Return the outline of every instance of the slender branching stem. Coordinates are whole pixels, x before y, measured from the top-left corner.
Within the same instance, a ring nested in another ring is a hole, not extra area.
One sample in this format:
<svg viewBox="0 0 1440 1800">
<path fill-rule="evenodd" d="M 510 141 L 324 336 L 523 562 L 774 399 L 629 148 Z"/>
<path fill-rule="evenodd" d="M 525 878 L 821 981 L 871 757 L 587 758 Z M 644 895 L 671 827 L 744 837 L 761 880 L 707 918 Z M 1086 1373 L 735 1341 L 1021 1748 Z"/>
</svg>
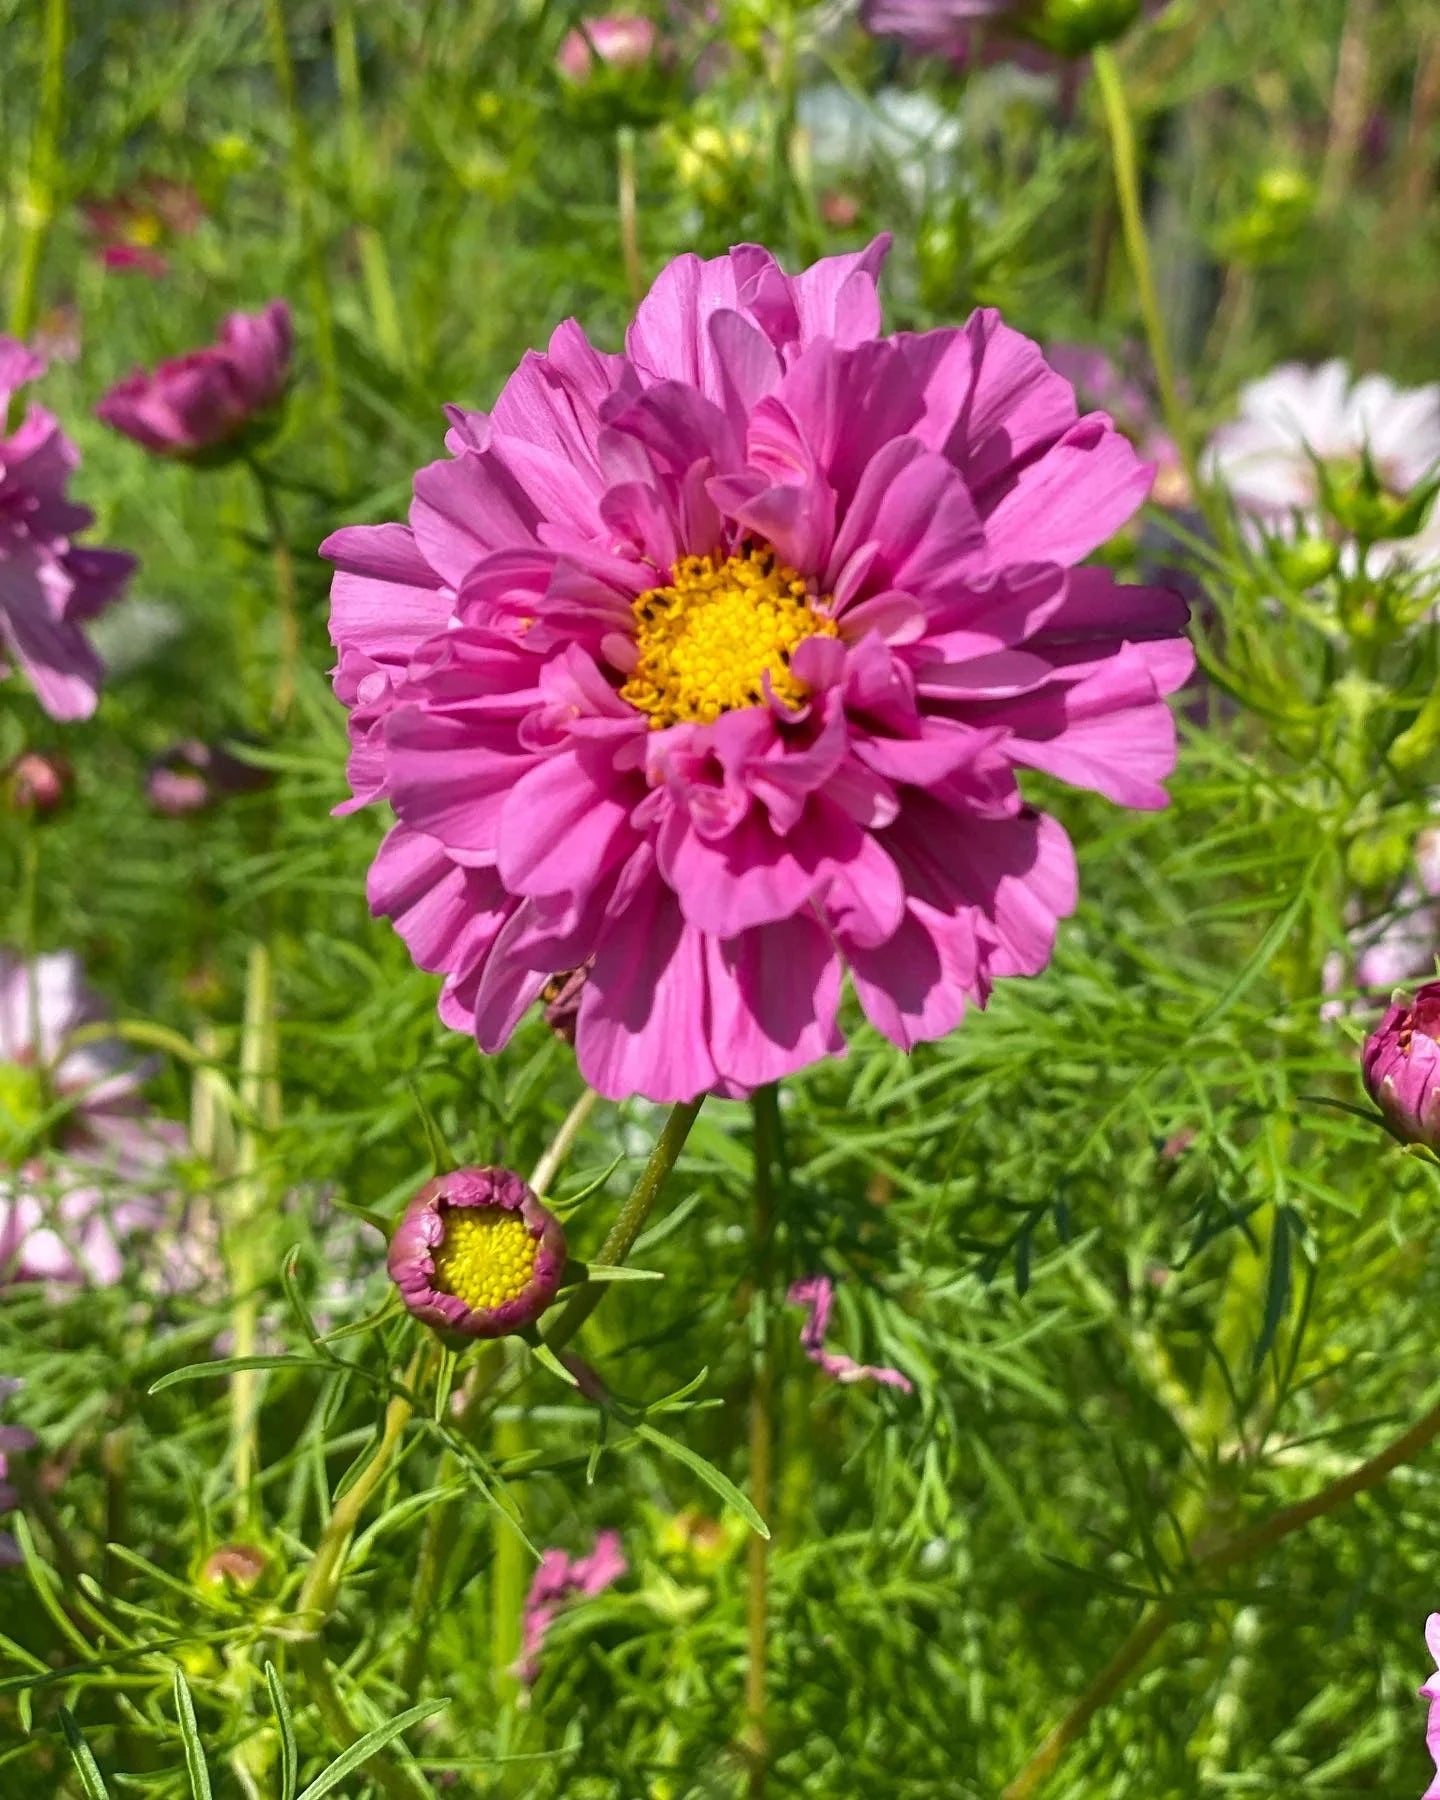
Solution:
<svg viewBox="0 0 1440 1800">
<path fill-rule="evenodd" d="M 774 1448 L 774 1390 L 771 1346 L 772 1330 L 775 1170 L 781 1153 L 777 1089 L 773 1085 L 760 1089 L 752 1099 L 754 1172 L 753 1205 L 752 1379 L 749 1428 L 750 1498 L 763 1519 L 772 1511 Z M 747 1553 L 747 1649 L 745 1683 L 745 1746 L 749 1762 L 749 1794 L 761 1796 L 766 1788 L 768 1753 L 765 1718 L 767 1689 L 769 1609 L 769 1540 L 756 1533 L 750 1535 Z"/>
</svg>

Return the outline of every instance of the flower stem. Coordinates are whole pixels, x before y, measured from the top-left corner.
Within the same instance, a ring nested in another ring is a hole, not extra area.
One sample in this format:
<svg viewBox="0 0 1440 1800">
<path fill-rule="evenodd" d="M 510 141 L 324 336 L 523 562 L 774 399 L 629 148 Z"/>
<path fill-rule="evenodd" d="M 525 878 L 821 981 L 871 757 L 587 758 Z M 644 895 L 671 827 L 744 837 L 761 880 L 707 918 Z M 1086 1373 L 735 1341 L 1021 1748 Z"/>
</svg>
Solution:
<svg viewBox="0 0 1440 1800">
<path fill-rule="evenodd" d="M 9 324 L 11 334 L 22 341 L 30 337 L 39 311 L 39 274 L 55 206 L 63 107 L 67 27 L 67 0 L 46 0 L 39 103 L 29 174 L 20 209 L 22 230 L 10 307 Z"/>
<path fill-rule="evenodd" d="M 772 1300 L 775 1197 L 774 1171 L 780 1156 L 780 1129 L 777 1088 L 772 1084 L 757 1091 L 752 1100 L 754 1173 L 753 1230 L 754 1269 L 751 1320 L 753 1366 L 749 1429 L 750 1499 L 762 1518 L 768 1518 L 772 1505 L 774 1446 L 774 1396 L 770 1315 Z M 756 1797 L 765 1793 L 768 1750 L 765 1727 L 768 1652 L 769 1540 L 752 1532 L 747 1549 L 747 1655 L 745 1681 L 745 1746 L 749 1761 L 748 1793 Z"/>
<path fill-rule="evenodd" d="M 674 1105 L 637 1183 L 592 1263 L 607 1266 L 623 1263 L 647 1219 L 680 1154 L 702 1104 L 703 1097 Z M 602 1284 L 586 1284 L 571 1299 L 544 1340 L 553 1351 L 562 1348 L 573 1337 L 595 1309 L 606 1290 Z"/>
<path fill-rule="evenodd" d="M 348 484 L 348 461 L 341 427 L 341 393 L 332 304 L 315 210 L 316 183 L 307 122 L 300 102 L 286 25 L 284 0 L 264 0 L 275 76 L 288 119 L 293 177 L 292 196 L 307 264 L 310 301 L 335 477 L 342 487 Z"/>
<path fill-rule="evenodd" d="M 234 1201 L 224 1237 L 232 1300 L 233 1355 L 242 1358 L 255 1355 L 259 1299 L 255 1254 L 255 1229 L 264 1201 L 260 1164 L 260 1135 L 278 1126 L 280 1110 L 272 964 L 267 946 L 257 941 L 251 945 L 247 965 L 244 1020 L 241 1037 L 239 1094 L 242 1123 L 237 1149 Z M 233 1466 L 235 1487 L 244 1523 L 253 1520 L 256 1499 L 252 1489 L 258 1462 L 257 1429 L 259 1374 L 255 1369 L 236 1369 L 231 1376 Z"/>
<path fill-rule="evenodd" d="M 542 1198 L 558 1173 L 599 1099 L 594 1090 L 586 1089 L 574 1103 L 552 1141 L 540 1158 L 529 1178 L 528 1184 L 535 1193 Z"/>
<path fill-rule="evenodd" d="M 1110 46 L 1100 45 L 1093 51 L 1093 65 L 1109 136 L 1122 231 L 1135 284 L 1165 422 L 1183 462 L 1192 494 L 1201 492 L 1188 418 L 1178 399 L 1173 364 L 1154 279 L 1143 215 L 1135 135 L 1122 77 Z"/>
<path fill-rule="evenodd" d="M 296 585 L 293 560 L 273 479 L 259 458 L 246 457 L 258 493 L 274 569 L 276 593 L 279 605 L 280 666 L 276 681 L 271 712 L 275 724 L 283 724 L 294 701 L 300 656 L 300 639 Z"/>
<path fill-rule="evenodd" d="M 1261 1554 L 1318 1519 L 1336 1511 L 1354 1497 L 1382 1483 L 1392 1471 L 1412 1461 L 1440 1436 L 1440 1406 L 1437 1402 L 1419 1421 L 1375 1456 L 1309 1498 L 1281 1509 L 1269 1518 L 1239 1532 L 1194 1560 L 1196 1573 L 1220 1574 Z M 1026 1800 L 1038 1793 L 1097 1712 L 1124 1686 L 1182 1611 L 1180 1599 L 1170 1598 L 1149 1606 L 1120 1648 L 1002 1793 L 1002 1800 Z"/>
<path fill-rule="evenodd" d="M 636 136 L 633 127 L 621 126 L 616 133 L 617 167 L 617 212 L 622 255 L 627 285 L 632 301 L 638 302 L 645 293 L 645 280 L 639 242 L 637 195 Z"/>
</svg>

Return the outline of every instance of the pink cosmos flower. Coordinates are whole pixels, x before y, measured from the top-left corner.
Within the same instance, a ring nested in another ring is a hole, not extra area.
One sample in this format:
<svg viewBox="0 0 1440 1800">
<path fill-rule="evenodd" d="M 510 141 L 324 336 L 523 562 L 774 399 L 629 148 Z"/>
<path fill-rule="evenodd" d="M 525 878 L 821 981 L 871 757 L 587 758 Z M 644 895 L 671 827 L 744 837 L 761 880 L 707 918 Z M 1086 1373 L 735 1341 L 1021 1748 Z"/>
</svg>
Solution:
<svg viewBox="0 0 1440 1800">
<path fill-rule="evenodd" d="M 67 1041 L 78 1028 L 104 1018 L 103 1008 L 84 984 L 78 960 L 71 952 L 44 955 L 31 962 L 0 950 L 0 1281 L 33 1280 L 113 1285 L 124 1271 L 123 1245 L 133 1234 L 154 1230 L 163 1219 L 167 1203 L 148 1190 L 177 1147 L 176 1129 L 150 1117 L 139 1092 L 146 1072 L 117 1040 L 90 1041 L 73 1048 Z"/>
<path fill-rule="evenodd" d="M 829 1352 L 824 1348 L 834 1297 L 834 1284 L 827 1276 L 813 1275 L 794 1282 L 787 1293 L 787 1304 L 809 1308 L 809 1315 L 801 1331 L 800 1342 L 808 1358 L 837 1381 L 847 1384 L 868 1380 L 909 1393 L 913 1392 L 913 1383 L 900 1371 L 891 1367 L 859 1364 L 846 1354 Z"/>
<path fill-rule="evenodd" d="M 145 782 L 146 796 L 156 811 L 176 818 L 200 812 L 229 797 L 266 788 L 273 778 L 269 771 L 240 759 L 220 745 L 210 745 L 193 737 L 178 741 L 150 763 Z"/>
<path fill-rule="evenodd" d="M 230 446 L 278 404 L 288 383 L 293 340 L 290 309 L 283 300 L 274 300 L 257 314 L 233 313 L 226 318 L 217 343 L 161 363 L 152 374 L 138 369 L 111 387 L 95 410 L 103 421 L 157 454 L 192 458 Z"/>
<path fill-rule="evenodd" d="M 1076 897 L 1074 853 L 1060 824 L 1024 803 L 1016 772 L 1033 767 L 1132 807 L 1161 807 L 1176 744 L 1166 696 L 1191 670 L 1183 601 L 1080 564 L 1142 504 L 1152 473 L 1102 413 L 1078 418 L 1073 392 L 1032 343 L 983 310 L 961 328 L 882 338 L 876 276 L 886 242 L 788 277 L 761 247 L 671 263 L 641 305 L 621 356 L 596 351 L 573 321 L 523 361 L 488 416 L 451 408 L 450 457 L 418 472 L 409 523 L 342 529 L 329 539 L 336 692 L 350 712 L 352 805 L 386 797 L 400 818 L 370 872 L 372 909 L 393 919 L 420 966 L 444 974 L 441 1017 L 494 1052 L 553 978 L 589 964 L 574 1025 L 579 1069 L 601 1094 L 672 1101 L 712 1090 L 738 1095 L 844 1049 L 837 1020 L 845 972 L 872 1024 L 903 1049 L 949 1032 L 1000 976 L 1039 972 Z"/>
<path fill-rule="evenodd" d="M 1181 507 L 1190 501 L 1189 486 L 1178 447 L 1163 427 L 1156 404 L 1144 386 L 1101 349 L 1078 343 L 1055 343 L 1046 347 L 1047 362 L 1073 384 L 1082 404 L 1107 411 L 1148 461 L 1157 467 L 1152 497 L 1158 504 Z"/>
<path fill-rule="evenodd" d="M 563 1227 L 518 1175 L 499 1167 L 461 1168 L 427 1182 L 408 1205 L 390 1240 L 388 1269 L 407 1308 L 426 1323 L 469 1337 L 492 1339 L 519 1331 L 534 1322 L 554 1299 L 563 1278 L 567 1260 Z"/>
<path fill-rule="evenodd" d="M 1426 1620 L 1425 1637 L 1428 1651 L 1437 1668 L 1418 1691 L 1420 1695 L 1430 1701 L 1427 1723 L 1426 1744 L 1436 1768 L 1436 1774 L 1427 1787 L 1420 1800 L 1440 1800 L 1440 1613 L 1432 1613 Z"/>
<path fill-rule="evenodd" d="M 861 22 L 873 35 L 898 38 L 914 51 L 942 55 L 963 66 L 979 50 L 987 59 L 1006 55 L 1030 62 L 1040 60 L 1036 46 L 1064 56 L 1079 55 L 1123 34 L 1143 10 L 1158 11 L 1166 0 L 863 0 Z"/>
<path fill-rule="evenodd" d="M 92 512 L 67 498 L 66 488 L 80 455 L 50 412 L 32 403 L 14 433 L 4 436 L 5 417 L 15 392 L 44 373 L 45 363 L 14 339 L 0 336 L 0 673 L 4 672 L 4 653 L 12 654 L 48 715 L 64 720 L 88 717 L 95 709 L 104 668 L 81 628 L 120 595 L 136 563 L 132 557 L 114 550 L 82 547 L 75 538 L 94 521 Z"/>
<path fill-rule="evenodd" d="M 575 1597 L 588 1598 L 606 1589 L 628 1572 L 628 1563 L 622 1551 L 619 1534 L 610 1529 L 598 1533 L 592 1551 L 586 1556 L 572 1558 L 560 1549 L 546 1549 L 529 1586 L 524 1609 L 522 1654 L 514 1670 L 520 1680 L 532 1686 L 539 1674 L 539 1655 L 550 1626 L 565 1603 Z"/>
<path fill-rule="evenodd" d="M 618 70 L 644 65 L 655 53 L 658 34 L 655 22 L 642 16 L 615 13 L 585 20 L 582 27 L 571 30 L 563 41 L 556 59 L 557 68 L 569 81 L 582 82 L 588 78 L 596 60 Z"/>
<path fill-rule="evenodd" d="M 1406 1142 L 1423 1144 L 1440 1154 L 1440 981 L 1432 981 L 1419 987 L 1412 998 L 1399 998 L 1390 1006 L 1376 1030 L 1366 1039 L 1361 1066 L 1367 1090 L 1397 1135 Z"/>
</svg>

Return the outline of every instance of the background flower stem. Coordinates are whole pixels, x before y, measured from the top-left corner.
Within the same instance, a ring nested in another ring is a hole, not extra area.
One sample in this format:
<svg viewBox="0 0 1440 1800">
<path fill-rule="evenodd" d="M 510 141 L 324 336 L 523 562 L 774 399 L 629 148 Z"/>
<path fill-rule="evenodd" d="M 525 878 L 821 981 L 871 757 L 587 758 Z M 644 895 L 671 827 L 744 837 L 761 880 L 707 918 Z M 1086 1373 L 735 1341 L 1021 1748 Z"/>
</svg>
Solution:
<svg viewBox="0 0 1440 1800">
<path fill-rule="evenodd" d="M 616 133 L 617 173 L 617 212 L 622 255 L 627 285 L 632 300 L 637 302 L 643 297 L 646 285 L 639 242 L 637 187 L 637 140 L 633 126 L 620 126 Z"/>
<path fill-rule="evenodd" d="M 45 0 L 38 118 L 32 145 L 29 174 L 20 209 L 21 235 L 10 305 L 9 326 L 12 336 L 24 340 L 31 336 L 39 311 L 39 275 L 49 230 L 55 211 L 64 92 L 65 61 L 68 30 L 67 0 Z M 23 404 L 17 398 L 11 404 L 13 427 Z"/>
<path fill-rule="evenodd" d="M 772 1085 L 759 1089 L 752 1099 L 754 1174 L 753 1201 L 754 1278 L 751 1307 L 752 1373 L 749 1440 L 750 1499 L 763 1519 L 772 1511 L 774 1446 L 772 1332 L 775 1172 L 781 1152 L 777 1086 Z M 765 1793 L 768 1753 L 765 1724 L 769 1616 L 769 1540 L 754 1531 L 747 1545 L 747 1648 L 745 1686 L 745 1744 L 750 1764 L 748 1790 L 753 1797 Z"/>
<path fill-rule="evenodd" d="M 1351 1499 L 1383 1482 L 1394 1470 L 1411 1462 L 1440 1436 L 1440 1405 L 1438 1401 L 1411 1427 L 1374 1456 L 1311 1497 L 1284 1508 L 1254 1526 L 1241 1531 L 1194 1560 L 1194 1573 L 1220 1574 L 1267 1551 L 1316 1520 L 1336 1511 Z M 1002 1800 L 1026 1800 L 1040 1792 L 1071 1746 L 1081 1737 L 1093 1717 L 1123 1688 L 1173 1622 L 1184 1616 L 1180 1598 L 1170 1598 L 1149 1606 L 1124 1643 L 1003 1792 Z"/>
<path fill-rule="evenodd" d="M 1110 143 L 1122 232 L 1133 276 L 1166 427 L 1179 451 L 1192 492 L 1199 495 L 1200 484 L 1189 420 L 1178 399 L 1173 363 L 1154 279 L 1144 221 L 1134 129 L 1121 72 L 1109 46 L 1101 45 L 1093 52 L 1093 65 Z"/>
<path fill-rule="evenodd" d="M 232 1304 L 233 1355 L 240 1359 L 255 1355 L 258 1320 L 259 1290 L 255 1252 L 256 1226 L 264 1206 L 264 1179 L 261 1172 L 261 1137 L 277 1129 L 281 1113 L 274 1011 L 273 969 L 267 944 L 256 942 L 251 945 L 247 962 L 244 1020 L 241 1039 L 239 1096 L 242 1121 L 236 1149 L 236 1179 L 224 1238 Z M 253 1369 L 236 1369 L 231 1376 L 232 1446 L 235 1489 L 242 1523 L 254 1522 L 257 1501 L 252 1489 L 257 1467 L 259 1372 Z"/>
</svg>

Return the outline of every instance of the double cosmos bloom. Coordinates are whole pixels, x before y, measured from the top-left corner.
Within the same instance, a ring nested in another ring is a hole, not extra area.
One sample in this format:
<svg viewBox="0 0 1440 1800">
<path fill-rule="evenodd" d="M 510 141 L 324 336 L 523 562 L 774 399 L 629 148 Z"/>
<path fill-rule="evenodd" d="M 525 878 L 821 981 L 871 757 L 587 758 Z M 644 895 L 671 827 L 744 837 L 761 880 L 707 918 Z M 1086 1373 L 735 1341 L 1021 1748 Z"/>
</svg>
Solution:
<svg viewBox="0 0 1440 1800">
<path fill-rule="evenodd" d="M 710 1091 L 739 1095 L 843 1049 L 837 1017 L 846 974 L 869 1021 L 901 1048 L 948 1033 L 999 976 L 1038 973 L 1077 894 L 1074 855 L 1061 825 L 1024 802 L 1016 773 L 1034 768 L 1132 807 L 1159 807 L 1174 757 L 1174 727 L 1163 700 L 1190 672 L 1183 602 L 1164 589 L 1120 585 L 1105 568 L 1077 566 L 1139 508 L 1153 473 L 1102 412 L 1078 417 L 1073 391 L 1032 342 L 982 310 L 962 328 L 883 337 L 876 281 L 886 242 L 788 276 L 761 247 L 672 262 L 641 305 L 619 356 L 596 350 L 572 320 L 520 364 L 489 415 L 450 408 L 449 457 L 418 472 L 409 523 L 347 528 L 329 538 L 337 693 L 350 712 L 352 806 L 386 798 L 398 817 L 370 873 L 371 906 L 394 921 L 420 966 L 444 974 L 441 1016 L 494 1052 L 545 990 L 584 970 L 573 1027 L 580 1072 L 601 1094 L 670 1102 Z"/>
</svg>

